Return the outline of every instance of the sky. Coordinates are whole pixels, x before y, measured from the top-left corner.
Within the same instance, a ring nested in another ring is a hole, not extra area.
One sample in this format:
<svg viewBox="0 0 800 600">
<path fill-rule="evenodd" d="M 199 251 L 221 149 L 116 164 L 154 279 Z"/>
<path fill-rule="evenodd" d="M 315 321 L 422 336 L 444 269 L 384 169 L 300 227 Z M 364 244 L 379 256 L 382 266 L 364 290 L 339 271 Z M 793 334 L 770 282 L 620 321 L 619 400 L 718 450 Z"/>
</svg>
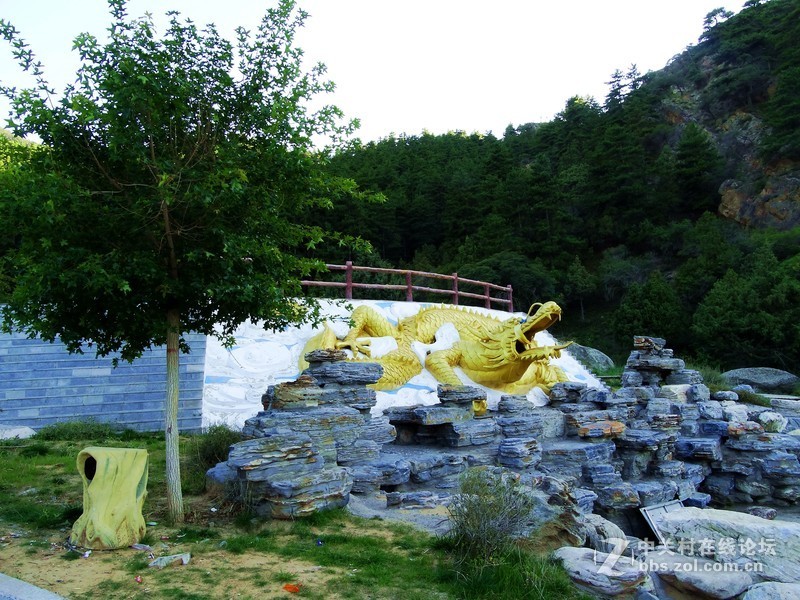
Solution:
<svg viewBox="0 0 800 600">
<path fill-rule="evenodd" d="M 459 131 L 502 136 L 507 126 L 551 120 L 572 96 L 591 96 L 602 103 L 607 92 L 607 83 L 615 69 L 625 71 L 634 63 L 642 73 L 664 67 L 670 59 L 698 40 L 706 13 L 720 6 L 737 13 L 744 0 L 439 0 L 299 0 L 298 5 L 311 15 L 296 39 L 307 59 L 307 68 L 320 61 L 328 66 L 328 77 L 336 83 L 336 91 L 325 99 L 362 123 L 357 135 L 366 142 L 394 135 Z M 102 36 L 110 21 L 105 0 L 1 0 L 0 17 L 14 24 L 44 65 L 46 76 L 58 91 L 74 78 L 79 61 L 71 50 L 73 38 L 82 31 Z M 128 0 L 129 16 L 151 12 L 158 22 L 167 10 L 177 10 L 199 24 L 214 22 L 222 34 L 232 40 L 235 26 L 255 28 L 266 9 L 277 0 Z M 0 41 L 0 82 L 23 87 L 30 84 L 12 60 L 10 46 Z M 0 118 L 6 119 L 8 104 L 0 100 Z"/>
</svg>

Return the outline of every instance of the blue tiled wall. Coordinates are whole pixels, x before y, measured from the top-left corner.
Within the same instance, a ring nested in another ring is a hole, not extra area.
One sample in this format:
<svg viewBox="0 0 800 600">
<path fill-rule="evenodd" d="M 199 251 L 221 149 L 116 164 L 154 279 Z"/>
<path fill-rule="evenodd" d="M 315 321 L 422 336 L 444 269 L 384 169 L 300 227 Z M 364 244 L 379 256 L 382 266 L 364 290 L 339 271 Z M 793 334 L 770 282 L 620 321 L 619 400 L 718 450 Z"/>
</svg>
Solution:
<svg viewBox="0 0 800 600">
<path fill-rule="evenodd" d="M 115 369 L 110 358 L 95 358 L 90 348 L 84 355 L 70 355 L 62 344 L 45 342 L 39 339 L 28 339 L 22 334 L 0 334 L 0 425 L 25 425 L 36 429 L 60 421 L 94 418 L 139 430 L 163 430 L 164 404 L 166 385 L 166 360 L 164 347 L 153 349 L 132 363 L 121 361 Z M 191 335 L 187 337 L 192 353 L 180 355 L 180 380 L 179 427 L 181 432 L 199 431 L 201 427 L 206 339 L 201 335 Z"/>
</svg>

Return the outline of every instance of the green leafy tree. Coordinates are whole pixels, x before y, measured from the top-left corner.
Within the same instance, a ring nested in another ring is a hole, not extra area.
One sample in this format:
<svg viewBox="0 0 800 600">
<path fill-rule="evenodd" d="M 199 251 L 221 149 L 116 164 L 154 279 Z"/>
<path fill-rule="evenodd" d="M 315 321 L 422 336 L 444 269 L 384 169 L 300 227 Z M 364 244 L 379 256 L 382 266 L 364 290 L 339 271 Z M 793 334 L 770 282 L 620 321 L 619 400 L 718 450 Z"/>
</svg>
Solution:
<svg viewBox="0 0 800 600">
<path fill-rule="evenodd" d="M 800 331 L 797 326 L 800 315 L 800 261 L 793 259 L 780 263 L 767 245 L 758 248 L 737 271 L 731 268 L 708 292 L 694 315 L 692 329 L 698 341 L 698 348 L 710 359 L 730 367 L 759 366 L 772 366 L 784 368 L 800 360 Z"/>
<path fill-rule="evenodd" d="M 800 160 L 800 140 L 798 134 L 800 130 L 800 66 L 785 70 L 778 78 L 775 92 L 766 106 L 766 122 L 772 127 L 764 143 L 764 152 L 770 159 L 785 158 Z"/>
<path fill-rule="evenodd" d="M 236 326 L 246 320 L 262 320 L 268 329 L 317 318 L 315 303 L 290 300 L 302 295 L 299 280 L 320 265 L 300 255 L 326 236 L 318 227 L 297 224 L 299 216 L 311 206 L 318 209 L 330 205 L 330 198 L 353 189 L 350 181 L 329 179 L 322 170 L 325 154 L 313 150 L 312 137 L 325 136 L 335 143 L 353 130 L 334 106 L 310 110 L 308 101 L 333 89 L 321 64 L 305 71 L 293 37 L 307 15 L 285 0 L 267 12 L 252 34 L 239 27 L 234 45 L 221 37 L 212 24 L 201 30 L 172 11 L 163 36 L 158 36 L 151 18 L 129 19 L 124 0 L 108 0 L 112 21 L 105 44 L 90 34 L 80 34 L 73 43 L 82 61 L 75 81 L 56 102 L 37 60 L 11 24 L 0 21 L 0 33 L 12 46 L 21 67 L 35 75 L 36 87 L 27 90 L 1 89 L 12 102 L 12 120 L 16 135 L 36 134 L 44 148 L 28 167 L 44 184 L 2 204 L 1 222 L 22 234 L 17 251 L 11 255 L 16 282 L 3 312 L 4 328 L 28 331 L 50 341 L 58 337 L 73 353 L 92 345 L 99 356 L 115 353 L 130 361 L 152 346 L 166 345 L 167 367 L 166 419 L 168 510 L 174 522 L 183 520 L 177 424 L 179 351 L 189 351 L 183 337 L 187 331 L 213 335 L 230 345 Z"/>
<path fill-rule="evenodd" d="M 566 277 L 564 285 L 565 294 L 568 299 L 578 299 L 580 304 L 581 317 L 581 321 L 585 321 L 584 300 L 585 296 L 594 292 L 597 288 L 597 278 L 589 272 L 583 264 L 577 255 L 574 259 L 566 273 Z"/>
<path fill-rule="evenodd" d="M 711 30 L 719 24 L 732 17 L 734 13 L 725 9 L 724 7 L 719 7 L 710 11 L 705 15 L 703 23 L 703 33 L 700 38 L 701 41 L 707 39 Z"/>
<path fill-rule="evenodd" d="M 665 338 L 672 341 L 674 345 L 679 345 L 684 338 L 684 330 L 689 326 L 677 294 L 661 273 L 656 271 L 650 275 L 644 284 L 633 284 L 626 292 L 612 319 L 614 332 L 619 343 L 629 343 L 633 335 L 651 335 Z"/>
<path fill-rule="evenodd" d="M 722 161 L 708 134 L 701 127 L 691 122 L 685 127 L 677 147 L 676 158 L 675 175 L 684 210 L 691 214 L 701 214 L 707 210 L 716 211 L 720 199 L 718 191 L 722 178 L 721 171 Z"/>
</svg>

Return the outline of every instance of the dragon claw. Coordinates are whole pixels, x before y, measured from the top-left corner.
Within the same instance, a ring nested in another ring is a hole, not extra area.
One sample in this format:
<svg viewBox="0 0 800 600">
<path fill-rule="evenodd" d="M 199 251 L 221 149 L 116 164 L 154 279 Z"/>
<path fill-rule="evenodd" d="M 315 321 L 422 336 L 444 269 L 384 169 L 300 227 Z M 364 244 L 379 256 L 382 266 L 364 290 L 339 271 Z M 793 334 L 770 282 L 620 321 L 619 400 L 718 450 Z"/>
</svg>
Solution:
<svg viewBox="0 0 800 600">
<path fill-rule="evenodd" d="M 370 340 L 365 340 L 361 342 L 353 340 L 344 340 L 336 343 L 337 349 L 346 349 L 351 351 L 356 358 L 359 354 L 363 354 L 364 356 L 371 357 L 371 351 L 369 347 L 370 343 Z"/>
</svg>

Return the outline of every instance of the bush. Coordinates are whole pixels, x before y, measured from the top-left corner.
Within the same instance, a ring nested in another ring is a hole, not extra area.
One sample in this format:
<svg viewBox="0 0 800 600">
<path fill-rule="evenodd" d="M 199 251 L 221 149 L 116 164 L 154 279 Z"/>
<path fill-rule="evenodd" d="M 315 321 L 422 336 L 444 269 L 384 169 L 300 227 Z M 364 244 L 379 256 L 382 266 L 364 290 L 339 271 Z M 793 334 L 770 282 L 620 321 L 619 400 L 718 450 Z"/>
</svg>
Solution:
<svg viewBox="0 0 800 600">
<path fill-rule="evenodd" d="M 184 463 L 182 484 L 188 493 L 202 493 L 205 489 L 205 474 L 207 470 L 219 463 L 227 460 L 230 446 L 242 440 L 241 432 L 232 429 L 225 425 L 219 424 L 209 427 L 205 432 L 190 437 L 184 446 Z"/>
<path fill-rule="evenodd" d="M 514 548 L 514 542 L 530 525 L 535 500 L 511 473 L 498 472 L 488 469 L 471 469 L 462 478 L 459 493 L 448 508 L 451 528 L 447 536 L 457 563 L 476 562 L 486 565 L 498 562 Z"/>
</svg>

